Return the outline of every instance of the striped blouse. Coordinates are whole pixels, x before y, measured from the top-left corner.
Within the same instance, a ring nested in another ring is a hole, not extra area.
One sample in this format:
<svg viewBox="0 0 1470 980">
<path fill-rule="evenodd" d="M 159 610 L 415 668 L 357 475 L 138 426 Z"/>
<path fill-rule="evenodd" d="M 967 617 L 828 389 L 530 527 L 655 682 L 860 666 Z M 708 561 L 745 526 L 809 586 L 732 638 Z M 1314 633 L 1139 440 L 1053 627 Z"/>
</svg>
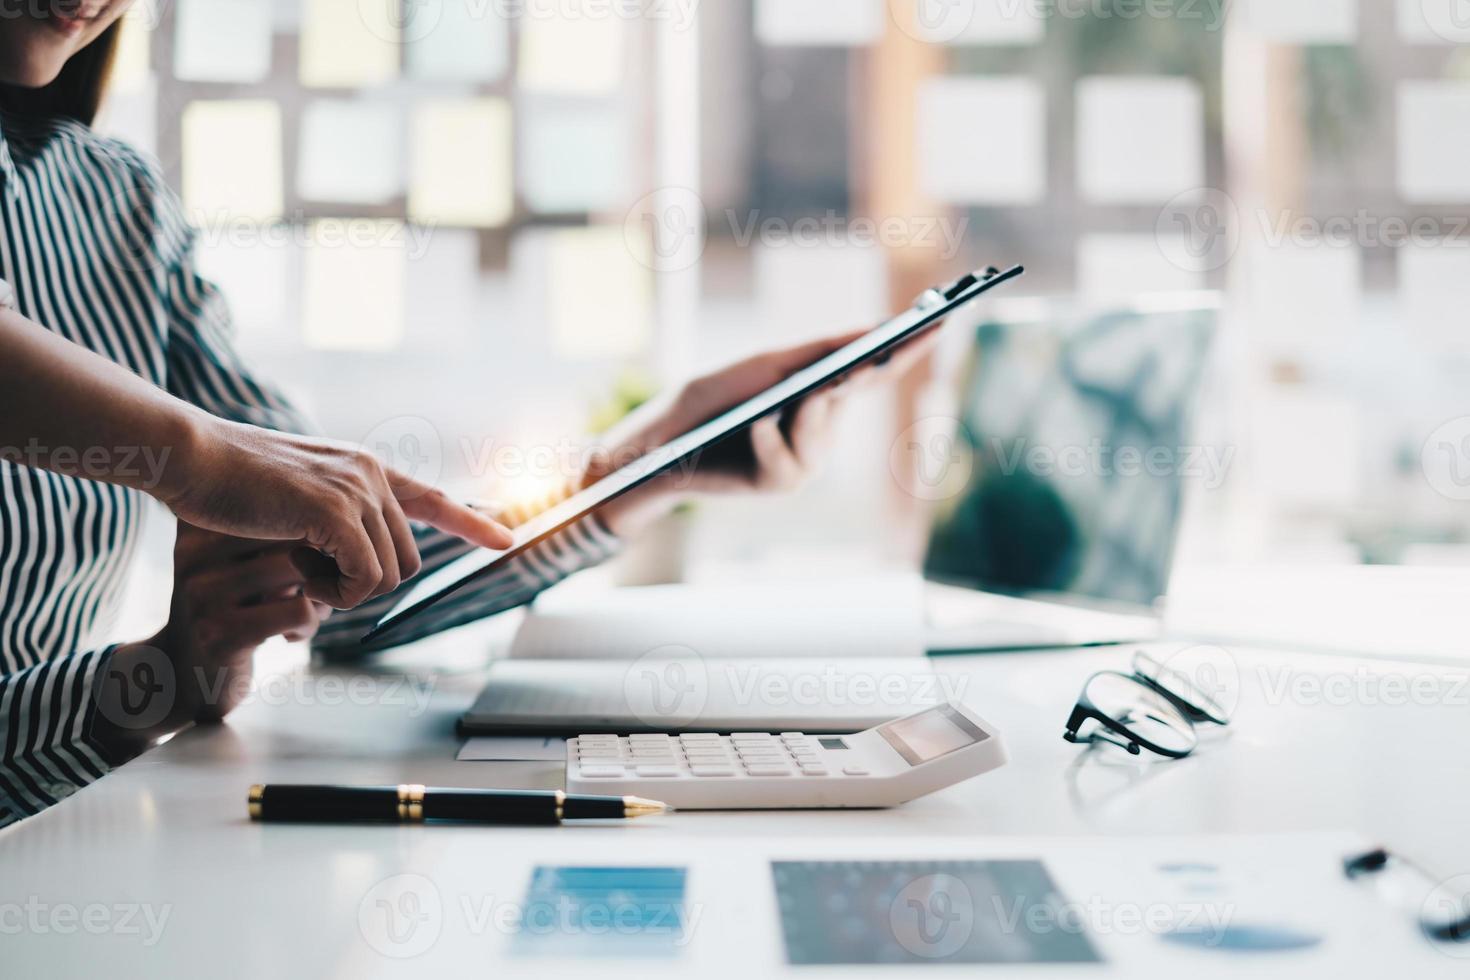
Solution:
<svg viewBox="0 0 1470 980">
<path fill-rule="evenodd" d="M 34 322 L 141 375 L 182 399 L 227 419 L 304 432 L 309 426 L 282 394 L 250 373 L 233 347 L 228 309 L 220 292 L 195 272 L 191 235 L 179 203 L 154 165 L 132 149 L 67 119 L 35 120 L 0 113 L 0 295 Z M 24 447 L 0 447 L 0 826 L 37 812 L 104 774 L 109 764 L 90 734 L 95 710 L 92 696 L 113 648 L 102 643 L 111 630 L 144 515 L 139 492 L 24 466 Z M 553 536 L 477 587 L 466 591 L 396 643 L 402 643 L 519 605 L 576 570 L 609 557 L 617 541 L 591 518 Z M 358 638 L 395 600 L 390 594 L 324 622 L 313 647 L 330 658 L 345 659 L 364 653 Z M 429 529 L 417 530 L 425 574 L 470 550 L 464 543 Z"/>
</svg>

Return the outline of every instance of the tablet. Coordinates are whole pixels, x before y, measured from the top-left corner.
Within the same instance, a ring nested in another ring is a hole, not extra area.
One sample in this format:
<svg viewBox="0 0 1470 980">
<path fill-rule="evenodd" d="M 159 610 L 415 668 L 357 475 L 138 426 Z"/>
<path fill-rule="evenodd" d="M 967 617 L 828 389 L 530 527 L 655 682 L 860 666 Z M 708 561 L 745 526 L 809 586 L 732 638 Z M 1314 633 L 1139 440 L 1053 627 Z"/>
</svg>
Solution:
<svg viewBox="0 0 1470 980">
<path fill-rule="evenodd" d="M 763 417 L 776 413 L 843 375 L 878 359 L 991 289 L 1024 273 L 1021 265 L 1003 271 L 992 268 L 965 275 L 951 284 L 926 291 L 911 309 L 745 401 L 593 483 L 515 529 L 513 546 L 504 550 L 479 549 L 435 571 L 413 586 L 364 638 L 363 643 L 386 635 L 487 575 L 499 566 L 607 503 L 745 429 Z"/>
</svg>

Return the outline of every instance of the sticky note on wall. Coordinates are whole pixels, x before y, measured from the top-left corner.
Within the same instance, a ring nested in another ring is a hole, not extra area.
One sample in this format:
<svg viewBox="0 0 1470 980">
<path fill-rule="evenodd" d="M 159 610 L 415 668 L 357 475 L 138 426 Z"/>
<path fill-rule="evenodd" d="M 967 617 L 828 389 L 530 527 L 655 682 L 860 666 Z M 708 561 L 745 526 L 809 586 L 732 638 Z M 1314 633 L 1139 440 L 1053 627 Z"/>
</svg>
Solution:
<svg viewBox="0 0 1470 980">
<path fill-rule="evenodd" d="M 624 74 L 625 21 L 608 10 L 603 16 L 572 16 L 564 12 L 548 13 L 522 19 L 520 29 L 518 84 L 523 91 L 532 93 L 587 96 L 611 94 L 619 88 Z"/>
<path fill-rule="evenodd" d="M 174 73 L 177 78 L 190 81 L 252 83 L 264 80 L 270 72 L 272 33 L 270 5 L 259 0 L 177 0 L 175 16 Z"/>
<path fill-rule="evenodd" d="M 494 227 L 506 224 L 513 214 L 512 163 L 512 122 L 509 106 L 498 98 L 427 101 L 415 107 L 411 129 L 411 179 L 408 198 L 409 217 L 416 222 L 470 227 Z"/>
<path fill-rule="evenodd" d="M 385 2 L 361 2 L 357 0 L 305 0 L 300 29 L 300 80 L 303 85 L 314 87 L 357 87 L 378 85 L 395 79 L 399 73 L 401 31 L 397 4 Z"/>
<path fill-rule="evenodd" d="M 1448 45 L 1470 42 L 1470 18 L 1465 15 L 1463 0 L 1397 0 L 1397 20 L 1400 37 L 1408 43 Z"/>
<path fill-rule="evenodd" d="M 926 42 L 962 45 L 1001 45 L 1033 43 L 1041 40 L 1045 33 L 1046 9 L 1038 3 L 1009 0 L 966 0 L 962 2 L 930 2 L 926 0 L 915 0 L 910 18 L 903 23 L 904 28 Z"/>
<path fill-rule="evenodd" d="M 441 0 L 431 4 L 420 3 L 412 5 L 414 13 L 403 28 L 407 74 L 416 79 L 436 81 L 492 82 L 501 78 L 507 70 L 509 59 L 509 20 L 499 5 L 478 0 Z"/>
<path fill-rule="evenodd" d="M 1399 297 L 1402 324 L 1407 334 L 1421 339 L 1433 350 L 1470 351 L 1470 332 L 1465 329 L 1466 310 L 1470 310 L 1470 248 L 1461 243 L 1455 244 L 1440 243 L 1406 246 L 1398 249 Z"/>
<path fill-rule="evenodd" d="M 282 174 L 281 117 L 278 105 L 271 100 L 195 101 L 186 106 L 181 119 L 183 159 L 183 199 L 191 220 L 201 225 L 236 220 L 273 220 L 282 214 Z"/>
<path fill-rule="evenodd" d="M 396 105 L 345 100 L 318 100 L 307 104 L 302 110 L 296 187 L 301 197 L 313 201 L 370 205 L 382 205 L 402 195 L 405 187 L 404 128 L 401 111 Z"/>
<path fill-rule="evenodd" d="M 631 202 L 631 166 L 630 125 L 617 110 L 597 104 L 569 104 L 560 101 L 522 106 L 519 177 L 522 196 L 530 210 L 542 213 L 568 213 L 625 210 Z"/>
<path fill-rule="evenodd" d="M 1203 95 L 1194 80 L 1177 77 L 1107 77 L 1084 78 L 1076 86 L 1077 135 L 1076 146 L 1079 187 L 1085 200 L 1100 204 L 1163 204 L 1181 193 L 1201 189 L 1205 183 Z"/>
<path fill-rule="evenodd" d="M 945 203 L 987 205 L 1018 205 L 1038 203 L 1046 193 L 1045 131 L 1046 127 L 1045 97 L 1039 85 L 1027 79 L 942 77 L 925 80 L 919 90 L 918 123 L 921 186 L 926 195 Z M 955 122 L 968 119 L 984 119 L 984 138 L 977 138 L 975 128 Z"/>
<path fill-rule="evenodd" d="M 553 346 L 558 354 L 569 359 L 592 359 L 631 356 L 643 350 L 652 337 L 653 299 L 651 260 L 646 250 L 640 253 L 636 242 L 630 242 L 622 226 L 550 231 L 546 242 L 548 306 Z"/>
<path fill-rule="evenodd" d="M 1399 192 L 1405 200 L 1416 203 L 1470 203 L 1470 82 L 1413 80 L 1399 83 L 1397 96 L 1398 114 L 1397 164 Z"/>
<path fill-rule="evenodd" d="M 886 27 L 887 18 L 886 0 L 756 0 L 756 36 L 761 43 L 769 45 L 842 46 L 868 44 L 880 39 Z"/>
<path fill-rule="evenodd" d="M 407 233 L 402 222 L 358 219 L 322 219 L 309 224 L 303 264 L 303 325 L 305 340 L 309 347 L 324 350 L 384 351 L 396 348 L 403 339 L 405 320 Z"/>
<path fill-rule="evenodd" d="M 1280 43 L 1303 44 L 1347 44 L 1355 42 L 1358 32 L 1358 0 L 1239 0 L 1235 6 L 1234 13 L 1249 32 L 1264 40 Z"/>
</svg>

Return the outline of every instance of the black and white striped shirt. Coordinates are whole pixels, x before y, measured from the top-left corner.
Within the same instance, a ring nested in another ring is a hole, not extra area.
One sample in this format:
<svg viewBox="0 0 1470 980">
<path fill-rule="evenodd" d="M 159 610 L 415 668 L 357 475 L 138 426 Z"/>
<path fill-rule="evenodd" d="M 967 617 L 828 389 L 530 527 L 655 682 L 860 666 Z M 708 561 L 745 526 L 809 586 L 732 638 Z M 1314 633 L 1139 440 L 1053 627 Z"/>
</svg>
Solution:
<svg viewBox="0 0 1470 980">
<path fill-rule="evenodd" d="M 34 120 L 0 114 L 0 279 L 20 313 L 57 334 L 113 360 L 181 398 L 224 418 L 304 432 L 309 426 L 281 394 L 252 375 L 233 348 L 228 310 L 220 292 L 195 272 L 191 236 L 179 202 L 154 165 L 133 150 L 68 119 Z M 114 621 L 144 513 L 139 492 L 24 466 L 24 456 L 9 450 L 0 457 L 0 826 L 38 811 L 103 775 L 109 766 L 90 735 L 94 714 L 93 694 L 112 648 L 102 644 Z M 523 603 L 562 578 L 613 553 L 618 542 L 590 518 L 548 539 L 393 642 L 404 643 Z M 395 599 L 386 596 L 325 622 L 314 647 L 342 659 L 364 652 L 357 640 Z M 425 574 L 468 551 L 470 547 L 437 531 L 418 531 Z"/>
</svg>

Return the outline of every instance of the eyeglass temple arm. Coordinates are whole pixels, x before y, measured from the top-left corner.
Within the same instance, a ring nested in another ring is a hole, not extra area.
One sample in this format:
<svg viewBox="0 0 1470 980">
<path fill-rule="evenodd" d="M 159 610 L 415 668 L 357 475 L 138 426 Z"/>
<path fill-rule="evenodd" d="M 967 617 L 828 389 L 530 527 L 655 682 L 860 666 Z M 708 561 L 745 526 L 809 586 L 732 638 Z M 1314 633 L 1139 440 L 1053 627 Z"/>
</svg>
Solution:
<svg viewBox="0 0 1470 980">
<path fill-rule="evenodd" d="M 1063 736 L 1064 740 L 1076 744 L 1088 744 L 1101 740 L 1105 741 L 1125 749 L 1132 755 L 1141 755 L 1141 747 L 1137 742 L 1120 738 L 1104 725 L 1099 722 L 1095 730 L 1086 737 L 1079 737 L 1078 731 L 1084 722 L 1095 717 L 1079 704 L 1074 710 Z"/>
</svg>

